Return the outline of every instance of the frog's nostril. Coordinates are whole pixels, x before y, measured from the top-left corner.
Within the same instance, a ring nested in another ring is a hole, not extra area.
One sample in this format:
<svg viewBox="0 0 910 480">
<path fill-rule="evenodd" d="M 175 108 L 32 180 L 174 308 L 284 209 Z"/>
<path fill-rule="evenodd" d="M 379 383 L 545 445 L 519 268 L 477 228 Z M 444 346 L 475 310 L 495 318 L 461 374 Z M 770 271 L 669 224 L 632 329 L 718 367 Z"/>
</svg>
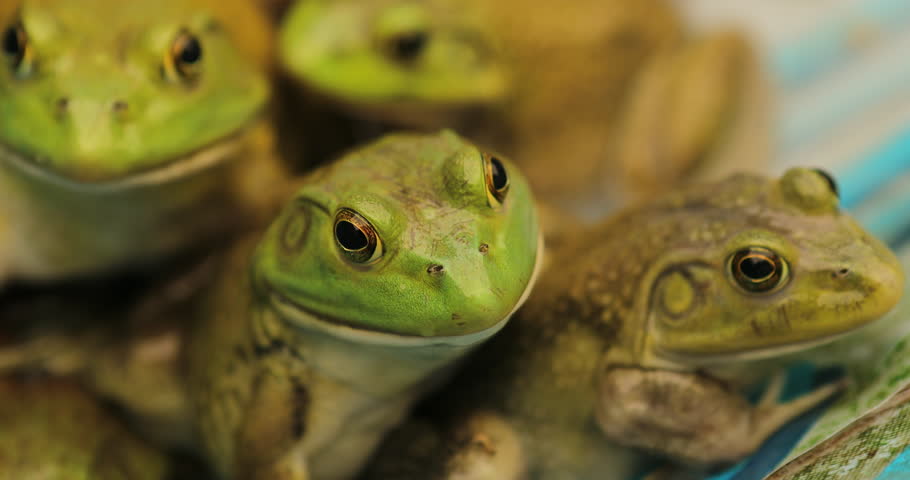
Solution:
<svg viewBox="0 0 910 480">
<path fill-rule="evenodd" d="M 61 97 L 56 100 L 55 107 L 58 115 L 63 115 L 68 111 L 69 107 L 70 101 L 68 97 Z"/>
<path fill-rule="evenodd" d="M 489 250 L 489 245 L 485 243 L 481 243 L 478 249 L 481 254 L 487 254 Z"/>
<path fill-rule="evenodd" d="M 431 275 L 438 276 L 444 274 L 445 270 L 443 265 L 435 264 L 433 264 L 427 267 L 427 273 Z"/>
<path fill-rule="evenodd" d="M 841 269 L 833 271 L 831 277 L 837 279 L 841 279 L 847 277 L 851 271 L 847 268 L 841 268 Z"/>
<path fill-rule="evenodd" d="M 123 114 L 127 112 L 129 108 L 129 104 L 125 101 L 121 100 L 117 100 L 113 102 L 111 107 L 113 112 L 116 114 Z"/>
</svg>

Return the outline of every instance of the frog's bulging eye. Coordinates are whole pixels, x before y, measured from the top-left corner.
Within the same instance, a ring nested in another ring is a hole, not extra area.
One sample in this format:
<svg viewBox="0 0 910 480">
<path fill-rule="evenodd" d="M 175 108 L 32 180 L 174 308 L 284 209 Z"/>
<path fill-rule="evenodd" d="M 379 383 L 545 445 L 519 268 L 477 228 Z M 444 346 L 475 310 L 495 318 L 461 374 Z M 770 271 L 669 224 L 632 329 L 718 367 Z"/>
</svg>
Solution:
<svg viewBox="0 0 910 480">
<path fill-rule="evenodd" d="M 368 264 L 377 261 L 382 255 L 382 242 L 374 227 L 362 216 L 350 209 L 341 209 L 336 215 L 334 226 L 334 233 L 336 241 L 344 255 L 353 262 L 360 264 Z"/>
<path fill-rule="evenodd" d="M 394 59 L 401 62 L 408 63 L 415 61 L 423 52 L 429 40 L 429 35 L 423 31 L 412 31 L 403 33 L 396 35 L 390 39 L 389 50 Z"/>
<path fill-rule="evenodd" d="M 27 34 L 22 26 L 17 24 L 9 27 L 4 31 L 2 39 L 2 46 L 3 54 L 6 58 L 10 66 L 14 71 L 19 69 L 27 58 L 29 51 Z"/>
<path fill-rule="evenodd" d="M 835 196 L 839 198 L 839 190 L 837 184 L 832 175 L 825 171 L 821 169 L 811 169 L 824 179 L 828 184 L 832 192 Z"/>
<path fill-rule="evenodd" d="M 165 71 L 169 77 L 176 80 L 191 81 L 197 78 L 201 72 L 201 67 L 203 56 L 203 51 L 202 46 L 198 38 L 187 31 L 183 29 L 177 36 L 171 46 L 165 59 Z"/>
<path fill-rule="evenodd" d="M 507 171 L 501 160 L 494 156 L 487 154 L 483 154 L 486 187 L 490 203 L 495 206 L 501 204 L 504 200 L 509 189 L 510 183 Z"/>
<path fill-rule="evenodd" d="M 762 293 L 768 293 L 773 291 L 785 284 L 789 276 L 789 268 L 785 260 L 769 249 L 761 247 L 752 247 L 738 251 L 731 257 L 729 267 L 733 278 L 738 286 L 749 292 Z"/>
</svg>

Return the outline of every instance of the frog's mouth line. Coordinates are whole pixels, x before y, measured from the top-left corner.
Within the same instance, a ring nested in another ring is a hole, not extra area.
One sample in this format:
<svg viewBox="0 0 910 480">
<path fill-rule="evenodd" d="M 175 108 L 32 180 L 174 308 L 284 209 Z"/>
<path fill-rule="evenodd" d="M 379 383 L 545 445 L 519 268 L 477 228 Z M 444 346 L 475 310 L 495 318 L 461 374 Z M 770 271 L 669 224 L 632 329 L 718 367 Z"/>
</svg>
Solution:
<svg viewBox="0 0 910 480">
<path fill-rule="evenodd" d="M 175 157 L 164 163 L 123 177 L 102 181 L 79 181 L 42 167 L 41 163 L 34 158 L 16 151 L 0 142 L 0 162 L 4 162 L 29 175 L 65 189 L 89 193 L 109 193 L 165 183 L 186 177 L 222 164 L 243 148 L 245 136 L 253 127 L 243 127 L 217 140 L 189 153 Z"/>
<path fill-rule="evenodd" d="M 769 347 L 759 347 L 749 350 L 728 353 L 706 354 L 691 354 L 677 353 L 658 349 L 656 352 L 658 356 L 666 360 L 690 365 L 709 366 L 731 361 L 755 361 L 792 354 L 824 345 L 833 342 L 867 327 L 869 325 L 862 325 L 841 332 L 803 342 L 799 342 Z"/>
<path fill-rule="evenodd" d="M 403 334 L 361 326 L 355 326 L 343 320 L 314 313 L 310 311 L 281 294 L 273 286 L 268 286 L 269 300 L 274 310 L 296 328 L 314 330 L 360 344 L 402 347 L 424 347 L 438 345 L 461 347 L 468 347 L 489 338 L 503 328 L 514 314 L 525 302 L 533 289 L 544 261 L 545 252 L 542 232 L 538 237 L 538 252 L 532 274 L 522 294 L 511 310 L 493 325 L 483 330 L 463 335 L 439 336 L 427 337 L 415 335 Z"/>
</svg>

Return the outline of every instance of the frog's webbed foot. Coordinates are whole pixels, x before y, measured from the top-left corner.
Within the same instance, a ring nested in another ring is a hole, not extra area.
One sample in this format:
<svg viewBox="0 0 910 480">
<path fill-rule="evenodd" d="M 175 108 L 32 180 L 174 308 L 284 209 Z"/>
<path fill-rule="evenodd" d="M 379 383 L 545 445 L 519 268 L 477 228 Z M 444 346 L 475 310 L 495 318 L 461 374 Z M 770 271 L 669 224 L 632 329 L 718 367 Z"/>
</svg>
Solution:
<svg viewBox="0 0 910 480">
<path fill-rule="evenodd" d="M 724 173 L 744 166 L 739 157 L 730 160 L 726 155 L 731 148 L 739 150 L 739 137 L 747 135 L 733 130 L 733 126 L 749 131 L 752 146 L 770 140 L 761 134 L 764 122 L 762 113 L 751 105 L 764 100 L 760 69 L 754 52 L 745 37 L 736 32 L 725 32 L 699 38 L 685 47 L 656 56 L 638 78 L 620 122 L 622 132 L 616 137 L 617 155 L 626 180 L 632 188 L 645 195 L 684 178 L 721 169 Z M 730 165 L 716 165 L 724 161 Z"/>
<path fill-rule="evenodd" d="M 481 412 L 472 414 L 454 427 L 444 432 L 432 424 L 421 422 L 411 422 L 395 430 L 387 439 L 368 468 L 365 479 L 431 480 L 510 480 L 523 478 L 524 462 L 519 436 L 506 420 L 493 413 Z"/>
<path fill-rule="evenodd" d="M 654 370 L 626 367 L 613 367 L 605 373 L 600 384 L 600 399 L 597 406 L 597 420 L 608 437 L 622 445 L 646 449 L 688 464 L 700 466 L 717 465 L 735 462 L 755 451 L 769 436 L 791 420 L 813 408 L 843 388 L 843 383 L 828 384 L 790 402 L 779 403 L 777 399 L 781 388 L 781 379 L 774 380 L 757 406 L 749 404 L 743 396 L 718 380 L 695 373 Z"/>
</svg>

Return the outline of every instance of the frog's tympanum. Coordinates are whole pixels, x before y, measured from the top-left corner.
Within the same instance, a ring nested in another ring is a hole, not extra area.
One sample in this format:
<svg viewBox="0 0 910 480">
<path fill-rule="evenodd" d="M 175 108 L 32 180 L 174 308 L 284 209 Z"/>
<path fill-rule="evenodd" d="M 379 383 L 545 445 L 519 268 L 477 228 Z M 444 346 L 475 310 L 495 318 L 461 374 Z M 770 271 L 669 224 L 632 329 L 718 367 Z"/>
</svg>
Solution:
<svg viewBox="0 0 910 480">
<path fill-rule="evenodd" d="M 683 178 L 694 178 L 765 163 L 769 148 L 765 88 L 753 50 L 739 33 L 720 33 L 698 38 L 685 38 L 680 20 L 667 1 L 577 0 L 567 4 L 542 0 L 521 1 L 455 0 L 308 0 L 298 2 L 285 19 L 278 44 L 284 67 L 311 90 L 359 115 L 414 127 L 451 126 L 475 140 L 495 146 L 520 161 L 535 190 L 548 199 L 575 199 L 590 196 L 618 195 L 620 186 L 640 195 Z"/>
<path fill-rule="evenodd" d="M 834 184 L 827 175 L 808 169 L 792 169 L 776 180 L 743 174 L 718 182 L 679 189 L 623 213 L 598 227 L 578 232 L 554 257 L 531 298 L 505 329 L 476 353 L 462 374 L 425 408 L 436 424 L 420 423 L 404 428 L 379 450 L 372 478 L 421 479 L 580 479 L 623 478 L 638 457 L 622 447 L 635 447 L 691 466 L 714 466 L 735 461 L 755 450 L 773 431 L 838 391 L 840 384 L 828 384 L 788 403 L 778 403 L 779 382 L 773 382 L 757 405 L 750 404 L 742 393 L 754 375 L 730 375 L 737 370 L 752 371 L 769 359 L 826 342 L 879 318 L 895 305 L 902 291 L 904 275 L 895 256 L 839 209 Z"/>
<path fill-rule="evenodd" d="M 131 433 L 90 395 L 72 384 L 54 380 L 20 380 L 5 377 L 0 384 L 0 478 L 22 480 L 163 480 L 168 478 L 169 470 L 165 457 Z"/>
<path fill-rule="evenodd" d="M 385 432 L 400 421 L 417 397 L 442 379 L 457 359 L 501 329 L 530 292 L 540 259 L 537 220 L 530 189 L 518 170 L 506 159 L 483 152 L 447 130 L 437 135 L 404 134 L 387 137 L 353 152 L 307 177 L 291 202 L 263 234 L 241 239 L 224 257 L 211 290 L 200 299 L 197 318 L 172 321 L 189 329 L 182 342 L 167 334 L 131 339 L 115 335 L 110 345 L 88 348 L 81 371 L 94 388 L 156 426 L 195 427 L 185 438 L 198 445 L 219 471 L 228 478 L 300 479 L 348 478 L 357 471 Z M 182 351 L 180 363 L 169 361 Z"/>
<path fill-rule="evenodd" d="M 247 0 L 15 0 L 0 11 L 0 224 L 0 282 L 11 276 L 39 279 L 94 273 L 156 259 L 206 238 L 211 239 L 267 209 L 280 171 L 271 154 L 271 134 L 262 114 L 270 93 L 265 63 L 258 58 L 268 58 L 267 24 Z"/>
</svg>

